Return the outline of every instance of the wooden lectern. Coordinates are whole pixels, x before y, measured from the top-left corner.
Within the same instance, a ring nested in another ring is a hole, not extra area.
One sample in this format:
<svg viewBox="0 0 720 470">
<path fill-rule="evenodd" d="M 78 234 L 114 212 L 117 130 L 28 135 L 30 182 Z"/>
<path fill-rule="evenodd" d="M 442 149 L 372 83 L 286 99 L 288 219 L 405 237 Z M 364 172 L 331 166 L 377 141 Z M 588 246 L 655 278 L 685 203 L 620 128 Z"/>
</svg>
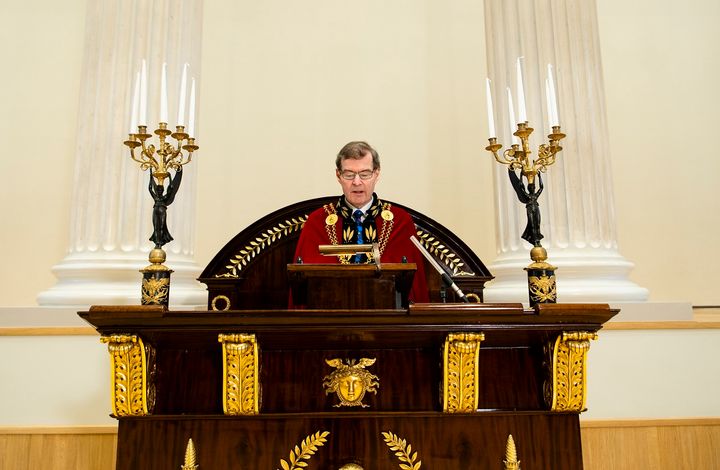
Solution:
<svg viewBox="0 0 720 470">
<path fill-rule="evenodd" d="M 383 263 L 380 268 L 373 264 L 351 265 L 325 264 L 291 264 L 287 266 L 292 295 L 293 304 L 297 307 L 313 309 L 392 309 L 408 307 L 408 298 L 416 268 L 415 263 Z"/>
<path fill-rule="evenodd" d="M 586 352 L 600 327 L 616 313 L 606 305 L 544 304 L 530 310 L 519 304 L 450 303 L 361 305 L 359 298 L 342 307 L 322 291 L 327 282 L 363 282 L 363 297 L 396 299 L 411 281 L 412 266 L 400 266 L 378 276 L 373 265 L 366 268 L 296 266 L 270 246 L 252 256 L 263 266 L 276 266 L 266 274 L 273 289 L 280 285 L 278 270 L 305 301 L 308 309 L 256 308 L 230 308 L 234 303 L 259 302 L 275 290 L 262 291 L 260 274 L 240 279 L 251 263 L 236 269 L 237 278 L 223 277 L 223 263 L 211 264 L 202 275 L 219 281 L 210 284 L 210 311 L 171 311 L 161 307 L 141 306 L 94 307 L 79 315 L 95 327 L 109 347 L 112 371 L 112 409 L 119 422 L 116 470 L 198 468 L 202 470 L 251 469 L 476 469 L 577 470 L 583 467 L 578 413 L 585 409 Z M 438 258 L 475 275 L 489 277 L 472 257 L 454 252 L 455 257 Z M 241 295 L 251 284 L 257 286 L 251 302 Z M 462 246 L 453 238 L 441 240 L 442 246 Z M 278 250 L 292 254 L 292 246 L 280 244 Z M 282 297 L 269 302 L 287 301 L 287 289 Z M 227 251 L 245 249 L 240 242 Z M 224 295 L 227 304 L 212 301 Z M 383 275 L 395 276 L 390 284 Z"/>
</svg>

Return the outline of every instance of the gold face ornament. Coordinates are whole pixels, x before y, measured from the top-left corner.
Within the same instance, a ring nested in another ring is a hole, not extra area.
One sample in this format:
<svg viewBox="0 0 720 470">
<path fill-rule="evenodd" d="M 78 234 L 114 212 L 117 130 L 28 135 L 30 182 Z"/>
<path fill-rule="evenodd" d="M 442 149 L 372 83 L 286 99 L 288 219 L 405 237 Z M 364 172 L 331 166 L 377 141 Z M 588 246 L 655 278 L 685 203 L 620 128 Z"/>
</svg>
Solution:
<svg viewBox="0 0 720 470">
<path fill-rule="evenodd" d="M 376 358 L 347 359 L 344 365 L 342 359 L 326 359 L 325 362 L 329 365 L 336 368 L 336 370 L 324 378 L 323 386 L 327 396 L 331 393 L 336 393 L 341 402 L 334 405 L 334 407 L 347 406 L 359 406 L 364 408 L 370 406 L 362 403 L 362 400 L 367 392 L 376 393 L 379 386 L 378 377 L 365 370 L 365 367 L 372 365 L 376 362 Z"/>
</svg>

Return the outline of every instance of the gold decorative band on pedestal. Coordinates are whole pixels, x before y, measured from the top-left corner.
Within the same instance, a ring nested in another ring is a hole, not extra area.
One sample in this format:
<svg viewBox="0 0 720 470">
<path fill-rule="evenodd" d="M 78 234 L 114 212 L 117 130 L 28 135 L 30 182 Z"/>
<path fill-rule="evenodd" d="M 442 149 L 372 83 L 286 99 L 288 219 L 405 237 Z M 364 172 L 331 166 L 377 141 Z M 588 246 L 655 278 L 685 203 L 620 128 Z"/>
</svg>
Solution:
<svg viewBox="0 0 720 470">
<path fill-rule="evenodd" d="M 586 368 L 587 352 L 590 346 L 589 341 L 597 339 L 597 333 L 578 331 L 574 332 L 564 332 L 553 342 L 547 343 L 545 347 L 546 367 L 547 378 L 544 387 L 545 402 L 551 411 L 575 411 L 580 412 L 585 410 L 586 394 Z"/>
<path fill-rule="evenodd" d="M 102 335 L 100 341 L 108 344 L 108 348 L 111 358 L 111 374 L 112 390 L 111 394 L 112 412 L 114 416 L 144 416 L 150 414 L 154 404 L 154 394 L 147 392 L 152 390 L 152 386 L 149 387 L 147 378 L 151 367 L 151 359 L 154 355 L 152 348 L 146 347 L 138 336 L 126 334 Z"/>
<path fill-rule="evenodd" d="M 223 410 L 225 415 L 251 415 L 259 413 L 259 349 L 254 334 L 219 334 L 218 341 L 222 343 L 223 363 Z"/>
<path fill-rule="evenodd" d="M 483 333 L 450 333 L 444 342 L 443 355 L 443 411 L 447 413 L 467 413 L 476 412 L 478 405 L 478 387 L 479 383 L 478 364 L 480 344 L 485 338 Z"/>
</svg>

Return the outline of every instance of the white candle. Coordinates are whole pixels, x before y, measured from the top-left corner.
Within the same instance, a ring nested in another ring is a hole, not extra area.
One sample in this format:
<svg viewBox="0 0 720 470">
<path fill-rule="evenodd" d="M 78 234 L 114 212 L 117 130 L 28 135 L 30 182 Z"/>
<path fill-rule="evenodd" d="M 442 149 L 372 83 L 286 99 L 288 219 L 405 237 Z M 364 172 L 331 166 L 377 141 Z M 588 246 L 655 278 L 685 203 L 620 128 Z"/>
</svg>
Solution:
<svg viewBox="0 0 720 470">
<path fill-rule="evenodd" d="M 548 107 L 552 112 L 550 123 L 551 126 L 559 126 L 558 106 L 557 101 L 556 90 L 553 75 L 552 69 L 552 65 L 548 64 L 548 87 L 550 96 L 549 97 Z"/>
<path fill-rule="evenodd" d="M 525 101 L 524 88 L 523 82 L 521 61 L 522 57 L 518 57 L 516 64 L 517 74 L 517 88 L 518 110 L 518 114 L 519 122 L 527 122 L 527 117 Z"/>
<path fill-rule="evenodd" d="M 191 82 L 191 87 L 189 108 L 188 125 L 187 133 L 192 137 L 194 137 L 195 115 L 195 79 L 193 78 Z"/>
<path fill-rule="evenodd" d="M 487 105 L 488 121 L 489 137 L 492 138 L 497 137 L 495 129 L 494 114 L 493 109 L 493 105 L 490 82 L 491 84 L 490 78 L 486 78 L 486 83 Z"/>
<path fill-rule="evenodd" d="M 552 99 L 549 82 L 547 78 L 545 81 L 545 92 L 546 96 L 547 108 L 548 123 L 552 128 L 554 122 L 553 118 Z"/>
<path fill-rule="evenodd" d="M 179 101 L 178 110 L 177 125 L 182 127 L 185 123 L 185 104 L 187 92 L 186 88 L 187 86 L 187 71 L 189 64 L 185 62 L 183 69 L 180 86 L 179 93 Z"/>
<path fill-rule="evenodd" d="M 130 134 L 134 134 L 138 132 L 137 126 L 138 124 L 138 110 L 140 98 L 140 72 L 137 72 L 134 84 L 134 88 L 132 102 L 132 109 L 130 123 Z"/>
<path fill-rule="evenodd" d="M 147 75 L 146 62 L 143 58 L 141 70 L 140 93 L 140 98 L 139 125 L 147 126 Z"/>
<path fill-rule="evenodd" d="M 168 123 L 167 97 L 167 88 L 166 63 L 163 63 L 161 75 L 160 101 L 160 116 L 159 121 L 164 123 Z"/>
<path fill-rule="evenodd" d="M 516 125 L 517 127 L 517 122 L 515 119 L 514 105 L 510 87 L 506 87 L 508 99 L 509 109 L 510 124 L 511 130 L 510 128 L 511 135 L 517 130 Z M 512 143 L 519 143 L 518 137 L 514 136 L 512 138 Z"/>
</svg>

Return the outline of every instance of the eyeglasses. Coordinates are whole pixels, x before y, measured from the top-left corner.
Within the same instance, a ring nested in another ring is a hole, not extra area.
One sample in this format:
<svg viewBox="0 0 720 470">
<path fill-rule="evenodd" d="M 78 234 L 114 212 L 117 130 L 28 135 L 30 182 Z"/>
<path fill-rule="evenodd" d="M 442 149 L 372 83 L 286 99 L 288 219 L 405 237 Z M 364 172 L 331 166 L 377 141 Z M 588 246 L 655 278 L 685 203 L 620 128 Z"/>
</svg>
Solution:
<svg viewBox="0 0 720 470">
<path fill-rule="evenodd" d="M 342 179 L 350 181 L 355 179 L 356 175 L 360 177 L 361 180 L 368 180 L 372 178 L 376 170 L 365 170 L 358 172 L 347 170 L 345 170 L 339 173 Z"/>
</svg>

